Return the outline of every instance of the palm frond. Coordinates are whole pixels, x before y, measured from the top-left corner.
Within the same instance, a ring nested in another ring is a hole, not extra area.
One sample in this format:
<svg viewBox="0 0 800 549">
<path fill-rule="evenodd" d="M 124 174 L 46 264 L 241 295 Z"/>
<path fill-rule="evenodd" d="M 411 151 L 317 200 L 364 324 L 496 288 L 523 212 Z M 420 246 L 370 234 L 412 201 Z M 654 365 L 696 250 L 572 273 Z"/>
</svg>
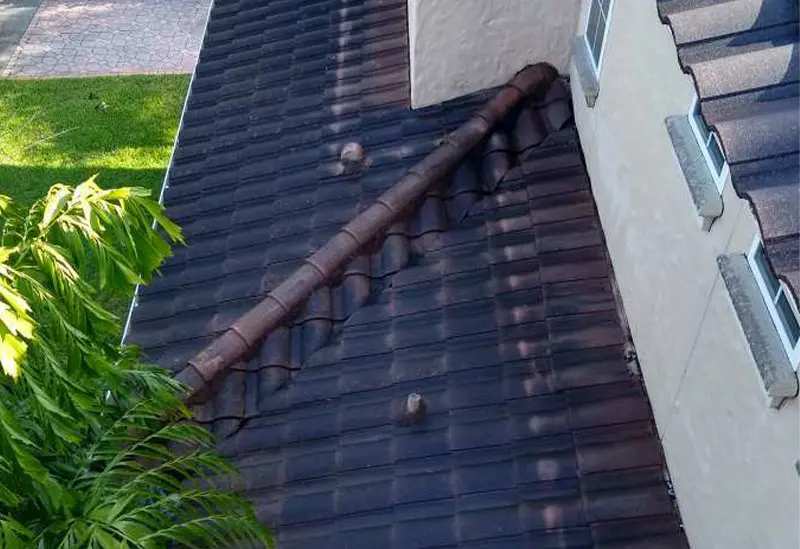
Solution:
<svg viewBox="0 0 800 549">
<path fill-rule="evenodd" d="M 188 547 L 214 547 L 233 542 L 250 542 L 270 546 L 271 538 L 267 529 L 260 525 L 251 505 L 239 495 L 224 488 L 217 480 L 234 474 L 231 465 L 212 450 L 214 440 L 205 429 L 181 419 L 164 421 L 162 402 L 155 398 L 143 398 L 128 408 L 109 410 L 116 416 L 81 455 L 80 465 L 67 487 L 72 492 L 82 494 L 80 512 L 72 511 L 72 515 L 81 517 L 80 524 L 64 522 L 60 529 L 55 526 L 47 527 L 43 535 L 59 539 L 70 537 L 83 540 L 84 546 L 106 547 L 112 541 L 119 547 L 126 542 L 131 548 L 164 547 L 172 540 Z"/>
<path fill-rule="evenodd" d="M 102 305 L 101 296 L 129 291 L 133 283 L 147 283 L 171 252 L 169 242 L 183 242 L 180 230 L 142 188 L 101 189 L 93 178 L 75 187 L 56 185 L 24 214 L 8 198 L 0 194 L 0 365 L 5 373 L 0 373 L 0 547 L 15 549 L 19 547 L 161 549 L 173 542 L 189 547 L 209 547 L 243 540 L 269 546 L 269 532 L 260 525 L 250 503 L 225 487 L 234 471 L 228 462 L 214 452 L 211 433 L 190 422 L 190 414 L 180 399 L 185 389 L 166 371 L 142 364 L 138 351 L 115 344 L 120 322 Z"/>
</svg>

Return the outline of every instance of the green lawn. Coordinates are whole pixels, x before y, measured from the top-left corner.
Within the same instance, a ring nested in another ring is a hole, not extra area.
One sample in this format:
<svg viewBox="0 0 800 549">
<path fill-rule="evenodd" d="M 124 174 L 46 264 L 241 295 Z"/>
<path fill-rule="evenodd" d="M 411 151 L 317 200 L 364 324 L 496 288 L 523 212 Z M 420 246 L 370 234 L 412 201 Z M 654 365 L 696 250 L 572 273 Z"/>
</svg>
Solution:
<svg viewBox="0 0 800 549">
<path fill-rule="evenodd" d="M 139 186 L 151 188 L 157 198 L 170 153 L 189 79 L 189 75 L 170 75 L 30 80 L 0 80 L 0 193 L 11 196 L 17 203 L 27 205 L 43 195 L 54 182 L 77 184 L 95 173 L 99 174 L 98 183 L 103 187 Z"/>
<path fill-rule="evenodd" d="M 154 197 L 158 197 L 171 150 L 189 80 L 189 75 L 171 75 L 33 80 L 0 80 L 0 194 L 8 195 L 19 205 L 26 206 L 44 195 L 53 183 L 77 184 L 98 173 L 98 184 L 104 187 L 139 186 L 151 189 Z M 103 296 L 100 300 L 123 320 L 127 311 L 129 296 Z"/>
</svg>

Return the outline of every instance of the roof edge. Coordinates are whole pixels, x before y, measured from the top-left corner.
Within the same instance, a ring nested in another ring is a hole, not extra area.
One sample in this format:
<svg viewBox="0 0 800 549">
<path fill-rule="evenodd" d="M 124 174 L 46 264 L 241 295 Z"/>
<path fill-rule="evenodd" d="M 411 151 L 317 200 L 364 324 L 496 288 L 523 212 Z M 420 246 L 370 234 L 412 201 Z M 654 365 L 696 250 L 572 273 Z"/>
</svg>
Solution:
<svg viewBox="0 0 800 549">
<path fill-rule="evenodd" d="M 188 403 L 202 402 L 208 395 L 207 389 L 213 380 L 232 366 L 248 358 L 268 334 L 282 322 L 320 286 L 358 252 L 363 246 L 389 227 L 393 222 L 451 169 L 523 100 L 545 91 L 558 76 L 558 71 L 549 63 L 538 63 L 523 68 L 481 109 L 468 121 L 444 138 L 439 146 L 407 171 L 406 175 L 376 199 L 370 207 L 355 217 L 253 308 L 235 321 L 230 327 L 195 356 L 177 375 L 177 379 L 188 386 L 184 399 Z"/>
<path fill-rule="evenodd" d="M 669 10 L 667 5 L 662 0 L 657 2 L 656 10 L 661 24 L 669 28 L 675 48 L 675 53 L 678 65 L 683 73 L 691 77 L 696 96 L 701 103 L 700 115 L 709 127 L 716 131 L 716 126 L 708 123 L 702 109 L 702 102 L 706 99 L 701 92 L 694 72 L 691 66 L 681 58 L 679 49 L 687 45 L 700 42 L 700 40 L 689 41 L 684 43 L 679 43 L 671 17 L 674 13 Z M 740 176 L 734 173 L 733 169 L 736 165 L 729 165 L 732 171 L 729 175 L 734 191 L 737 197 L 747 202 L 755 219 L 759 234 L 766 246 L 768 242 L 763 226 L 757 203 L 749 192 L 743 189 L 738 185 Z M 774 276 L 785 284 L 796 304 L 800 307 L 800 287 L 796 287 L 792 280 L 776 266 L 768 250 L 765 255 L 768 265 Z M 717 131 L 717 136 L 727 161 L 728 153 L 726 139 Z M 788 238 L 795 238 L 796 234 L 785 236 Z M 750 28 L 742 32 L 750 32 Z"/>
</svg>

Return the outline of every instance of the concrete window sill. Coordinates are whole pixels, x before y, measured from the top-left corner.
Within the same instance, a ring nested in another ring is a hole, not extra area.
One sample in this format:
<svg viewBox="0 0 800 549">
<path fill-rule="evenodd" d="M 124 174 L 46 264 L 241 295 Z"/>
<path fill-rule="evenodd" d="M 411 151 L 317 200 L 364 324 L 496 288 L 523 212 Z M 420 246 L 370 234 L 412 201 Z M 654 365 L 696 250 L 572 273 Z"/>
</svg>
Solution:
<svg viewBox="0 0 800 549">
<path fill-rule="evenodd" d="M 599 81 L 592 64 L 584 37 L 584 35 L 573 37 L 572 44 L 572 57 L 577 73 L 579 81 L 588 108 L 593 108 L 599 93 Z"/>
<path fill-rule="evenodd" d="M 771 407 L 778 408 L 785 399 L 798 397 L 798 379 L 785 352 L 762 295 L 745 256 L 740 254 L 720 255 L 717 259 L 719 270 L 753 356 L 758 372 Z"/>
<path fill-rule="evenodd" d="M 679 164 L 686 180 L 695 209 L 699 219 L 701 229 L 708 232 L 714 220 L 722 214 L 723 210 L 722 198 L 710 173 L 702 152 L 693 132 L 687 116 L 671 116 L 666 118 L 665 123 Z"/>
</svg>

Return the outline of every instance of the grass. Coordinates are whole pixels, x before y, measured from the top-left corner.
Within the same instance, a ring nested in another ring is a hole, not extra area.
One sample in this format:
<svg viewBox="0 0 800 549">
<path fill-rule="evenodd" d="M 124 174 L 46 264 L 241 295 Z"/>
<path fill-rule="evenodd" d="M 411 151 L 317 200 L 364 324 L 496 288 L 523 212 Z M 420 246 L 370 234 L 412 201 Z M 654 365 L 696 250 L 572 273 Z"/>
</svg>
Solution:
<svg viewBox="0 0 800 549">
<path fill-rule="evenodd" d="M 10 195 L 19 205 L 28 205 L 45 194 L 50 185 L 59 182 L 74 185 L 97 173 L 99 184 L 104 187 L 139 186 L 152 189 L 157 198 L 170 153 L 189 79 L 188 75 L 169 75 L 32 80 L 0 80 L 0 193 Z"/>
<path fill-rule="evenodd" d="M 157 199 L 171 151 L 189 79 L 189 75 L 169 75 L 30 80 L 0 79 L 0 194 L 9 195 L 19 206 L 28 206 L 44 195 L 53 183 L 77 184 L 98 173 L 97 183 L 103 187 L 139 186 L 150 189 Z M 124 319 L 130 296 L 106 296 L 100 300 L 113 312 Z"/>
</svg>

